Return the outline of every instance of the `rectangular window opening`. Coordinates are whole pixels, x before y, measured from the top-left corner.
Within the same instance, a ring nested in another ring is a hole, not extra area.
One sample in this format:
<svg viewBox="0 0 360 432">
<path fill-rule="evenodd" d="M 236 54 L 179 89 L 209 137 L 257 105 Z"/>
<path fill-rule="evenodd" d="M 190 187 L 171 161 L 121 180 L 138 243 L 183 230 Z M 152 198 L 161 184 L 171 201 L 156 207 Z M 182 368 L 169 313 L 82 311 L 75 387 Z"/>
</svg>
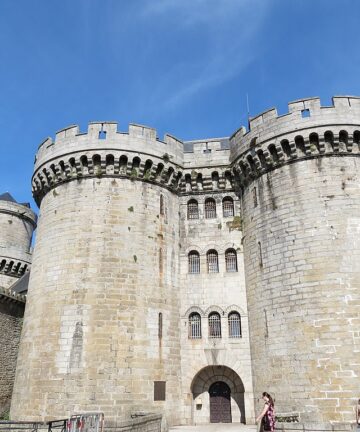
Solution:
<svg viewBox="0 0 360 432">
<path fill-rule="evenodd" d="M 105 140 L 106 138 L 106 131 L 101 130 L 100 132 L 99 130 L 99 139 L 101 140 Z"/>
</svg>

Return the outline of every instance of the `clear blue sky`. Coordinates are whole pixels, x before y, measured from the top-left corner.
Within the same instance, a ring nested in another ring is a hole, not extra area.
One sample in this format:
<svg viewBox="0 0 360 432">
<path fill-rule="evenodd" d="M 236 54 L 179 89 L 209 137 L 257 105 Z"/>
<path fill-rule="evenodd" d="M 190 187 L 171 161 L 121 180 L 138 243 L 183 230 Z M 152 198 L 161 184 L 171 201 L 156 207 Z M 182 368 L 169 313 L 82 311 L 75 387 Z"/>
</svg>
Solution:
<svg viewBox="0 0 360 432">
<path fill-rule="evenodd" d="M 332 95 L 343 94 L 360 95 L 360 0 L 28 0 L 0 0 L 0 121 L 1 129 L 0 192 L 9 191 L 19 201 L 31 201 L 30 182 L 36 148 L 46 136 L 54 136 L 55 131 L 71 124 L 78 124 L 85 131 L 89 120 L 117 120 L 121 131 L 127 131 L 129 121 L 156 127 L 160 138 L 166 131 L 184 140 L 211 137 L 227 136 L 246 122 L 246 93 L 249 94 L 251 116 L 275 105 L 281 113 L 286 112 L 288 101 L 309 96 L 321 96 L 323 104 L 329 104 Z"/>
</svg>

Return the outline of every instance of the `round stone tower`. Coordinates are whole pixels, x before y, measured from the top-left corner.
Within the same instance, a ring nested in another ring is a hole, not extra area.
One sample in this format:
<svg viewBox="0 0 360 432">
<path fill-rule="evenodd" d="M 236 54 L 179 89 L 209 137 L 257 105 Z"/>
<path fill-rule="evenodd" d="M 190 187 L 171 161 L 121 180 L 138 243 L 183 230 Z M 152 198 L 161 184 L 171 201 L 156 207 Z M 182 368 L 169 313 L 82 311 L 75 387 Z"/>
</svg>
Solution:
<svg viewBox="0 0 360 432">
<path fill-rule="evenodd" d="M 13 197 L 8 193 L 0 194 L 0 287 L 4 288 L 8 288 L 30 268 L 31 260 L 31 241 L 33 232 L 36 226 L 36 214 L 30 209 L 29 205 L 17 203 Z"/>
<path fill-rule="evenodd" d="M 179 288 L 178 277 L 179 231 L 177 190 L 181 175 L 182 144 L 167 134 L 163 142 L 158 140 L 154 129 L 130 124 L 128 133 L 118 133 L 116 122 L 90 123 L 87 133 L 80 133 L 76 125 L 57 132 L 55 141 L 48 139 L 39 146 L 33 179 L 33 195 L 40 208 L 39 222 L 12 403 L 11 418 L 33 420 L 65 417 L 75 412 L 103 411 L 108 423 L 122 420 L 139 411 L 164 412 L 170 424 L 179 422 L 178 402 L 180 398 Z"/>
<path fill-rule="evenodd" d="M 360 158 L 360 99 L 353 97 L 335 97 L 331 107 L 321 107 L 318 97 L 289 103 L 289 113 L 279 117 L 274 108 L 250 120 L 250 132 L 240 129 L 231 139 L 233 169 L 241 190 L 242 202 L 245 264 L 254 388 L 257 398 L 265 390 L 275 396 L 277 413 L 300 413 L 300 421 L 333 422 L 353 421 L 355 400 L 359 397 L 360 307 Z"/>
</svg>

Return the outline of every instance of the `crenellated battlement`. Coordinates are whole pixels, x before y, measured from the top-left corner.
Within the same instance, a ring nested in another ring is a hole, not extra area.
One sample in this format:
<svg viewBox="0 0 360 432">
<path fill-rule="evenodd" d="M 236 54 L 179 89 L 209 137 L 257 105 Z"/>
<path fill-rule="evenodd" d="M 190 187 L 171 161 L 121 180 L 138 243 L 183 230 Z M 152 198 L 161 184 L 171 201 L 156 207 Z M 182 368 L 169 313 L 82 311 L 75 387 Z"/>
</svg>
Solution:
<svg viewBox="0 0 360 432">
<path fill-rule="evenodd" d="M 54 141 L 50 138 L 43 141 L 39 148 L 35 164 L 35 170 L 32 181 L 33 194 L 36 201 L 39 205 L 42 198 L 47 192 L 58 184 L 77 179 L 106 176 L 126 178 L 154 183 L 179 193 L 194 192 L 199 192 L 216 188 L 225 189 L 232 189 L 231 172 L 228 167 L 229 155 L 229 147 L 228 138 L 193 141 L 184 144 L 196 147 L 196 153 L 191 155 L 192 164 L 186 154 L 183 141 L 169 134 L 165 134 L 163 141 L 158 140 L 155 129 L 145 126 L 131 123 L 127 133 L 118 132 L 116 122 L 90 122 L 87 133 L 81 133 L 78 126 L 72 125 L 57 132 Z"/>
<path fill-rule="evenodd" d="M 343 156 L 360 155 L 360 97 L 338 96 L 332 98 L 333 106 L 321 106 L 320 98 L 310 98 L 293 101 L 288 104 L 289 112 L 279 116 L 275 108 L 270 109 L 249 120 L 251 129 L 240 128 L 230 139 L 231 163 L 241 184 L 245 184 L 266 172 L 284 164 L 307 158 L 339 155 Z"/>
<path fill-rule="evenodd" d="M 360 113 L 360 97 L 350 96 L 335 96 L 332 98 L 333 106 L 322 106 L 319 97 L 306 98 L 293 101 L 288 103 L 288 112 L 279 116 L 276 108 L 269 109 L 261 113 L 254 117 L 250 118 L 248 131 L 243 127 L 237 130 L 230 138 L 231 157 L 233 159 L 238 156 L 254 143 L 254 140 L 265 140 L 277 137 L 289 132 L 327 124 L 358 124 Z"/>
<path fill-rule="evenodd" d="M 135 153 L 143 153 L 155 156 L 160 158 L 166 153 L 175 164 L 182 164 L 183 146 L 182 141 L 168 134 L 165 135 L 163 141 L 159 140 L 155 129 L 146 126 L 135 124 L 129 124 L 128 132 L 118 132 L 118 122 L 90 122 L 86 133 L 82 133 L 78 125 L 71 125 L 56 132 L 54 140 L 48 136 L 40 145 L 36 157 L 36 168 L 48 161 L 55 158 L 72 153 L 105 149 L 124 150 Z"/>
<path fill-rule="evenodd" d="M 245 185 L 253 178 L 284 164 L 307 158 L 340 155 L 360 155 L 360 98 L 352 96 L 337 96 L 332 98 L 332 106 L 322 106 L 318 97 L 300 99 L 289 103 L 287 113 L 280 116 L 275 108 L 271 108 L 250 119 L 248 132 L 243 126 L 229 138 L 213 138 L 205 140 L 183 141 L 169 134 L 160 141 L 154 128 L 136 124 L 130 124 L 127 132 L 119 132 L 117 122 L 89 122 L 87 133 L 81 133 L 78 125 L 72 125 L 57 132 L 54 141 L 49 137 L 40 145 L 36 160 L 33 181 L 33 193 L 38 205 L 46 192 L 61 183 L 85 177 L 117 176 L 155 183 L 180 193 L 189 193 L 224 189 L 231 190 L 235 187 L 234 174 L 238 184 Z"/>
</svg>

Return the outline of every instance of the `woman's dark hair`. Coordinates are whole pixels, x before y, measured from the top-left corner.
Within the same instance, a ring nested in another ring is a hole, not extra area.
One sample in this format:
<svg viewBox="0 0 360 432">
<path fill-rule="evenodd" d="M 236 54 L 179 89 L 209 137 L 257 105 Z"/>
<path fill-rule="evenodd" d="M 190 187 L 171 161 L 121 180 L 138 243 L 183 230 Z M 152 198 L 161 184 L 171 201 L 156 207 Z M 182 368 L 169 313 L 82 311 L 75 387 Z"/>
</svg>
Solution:
<svg viewBox="0 0 360 432">
<path fill-rule="evenodd" d="M 274 401 L 270 394 L 266 392 L 263 392 L 262 395 L 263 397 L 267 397 L 268 398 L 271 405 L 272 406 L 274 406 Z"/>
</svg>

